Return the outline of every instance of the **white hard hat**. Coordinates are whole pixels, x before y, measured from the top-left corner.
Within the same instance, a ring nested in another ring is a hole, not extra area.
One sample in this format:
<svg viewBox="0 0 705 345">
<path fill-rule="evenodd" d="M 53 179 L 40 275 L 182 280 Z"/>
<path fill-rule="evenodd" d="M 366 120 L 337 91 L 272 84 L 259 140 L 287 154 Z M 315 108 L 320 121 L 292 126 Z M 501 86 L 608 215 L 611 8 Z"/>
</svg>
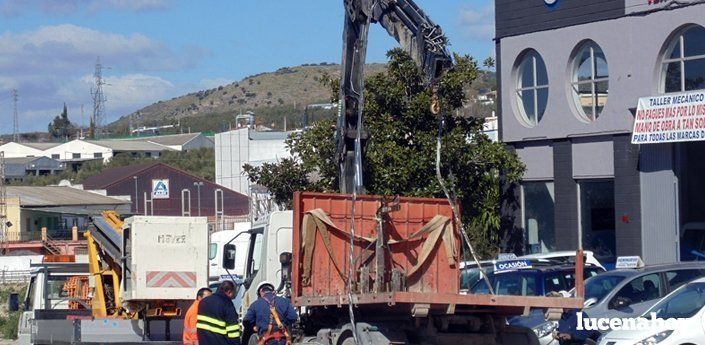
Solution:
<svg viewBox="0 0 705 345">
<path fill-rule="evenodd" d="M 267 281 L 262 281 L 264 282 L 259 283 L 256 290 L 258 294 L 262 288 L 266 286 L 267 286 L 273 291 L 275 288 L 273 284 Z"/>
</svg>

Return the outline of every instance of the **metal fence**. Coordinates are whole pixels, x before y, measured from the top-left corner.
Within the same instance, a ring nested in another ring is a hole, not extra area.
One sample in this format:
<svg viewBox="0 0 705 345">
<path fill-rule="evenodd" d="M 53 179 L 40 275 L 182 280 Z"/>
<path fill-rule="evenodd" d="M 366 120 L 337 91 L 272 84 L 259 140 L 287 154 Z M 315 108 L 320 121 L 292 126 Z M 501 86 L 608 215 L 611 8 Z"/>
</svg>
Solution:
<svg viewBox="0 0 705 345">
<path fill-rule="evenodd" d="M 30 278 L 30 271 L 28 270 L 15 271 L 9 270 L 0 270 L 0 285 L 9 284 L 17 284 L 28 283 Z"/>
</svg>

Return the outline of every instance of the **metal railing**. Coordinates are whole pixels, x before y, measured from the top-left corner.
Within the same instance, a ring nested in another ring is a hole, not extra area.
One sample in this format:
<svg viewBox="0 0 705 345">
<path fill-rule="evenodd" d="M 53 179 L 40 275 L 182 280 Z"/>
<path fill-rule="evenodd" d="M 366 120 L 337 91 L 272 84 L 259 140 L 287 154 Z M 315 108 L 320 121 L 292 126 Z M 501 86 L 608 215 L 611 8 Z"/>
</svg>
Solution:
<svg viewBox="0 0 705 345">
<path fill-rule="evenodd" d="M 15 242 L 20 242 L 39 241 L 43 238 L 41 232 L 10 232 L 6 234 L 6 242 L 12 243 Z"/>
<path fill-rule="evenodd" d="M 31 232 L 10 232 L 6 234 L 6 242 L 13 243 L 20 242 L 41 241 L 43 240 L 41 231 L 33 231 Z M 72 240 L 72 230 L 48 230 L 46 240 L 58 241 Z M 83 232 L 79 230 L 78 237 L 79 240 L 83 239 Z"/>
</svg>

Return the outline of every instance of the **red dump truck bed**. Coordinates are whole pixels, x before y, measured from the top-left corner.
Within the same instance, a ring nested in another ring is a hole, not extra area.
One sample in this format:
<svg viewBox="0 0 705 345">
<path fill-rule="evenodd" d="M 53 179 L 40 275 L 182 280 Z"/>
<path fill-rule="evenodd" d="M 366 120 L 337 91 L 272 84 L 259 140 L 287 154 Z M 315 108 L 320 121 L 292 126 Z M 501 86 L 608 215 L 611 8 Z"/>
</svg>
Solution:
<svg viewBox="0 0 705 345">
<path fill-rule="evenodd" d="M 548 308 L 582 308 L 582 299 L 486 295 L 459 295 L 459 264 L 462 250 L 458 225 L 453 222 L 452 211 L 446 199 L 414 198 L 399 198 L 397 207 L 386 214 L 383 231 L 385 244 L 384 257 L 384 287 L 375 289 L 376 265 L 375 247 L 378 225 L 378 212 L 384 197 L 366 195 L 357 197 L 355 219 L 355 236 L 353 258 L 353 301 L 359 306 L 374 309 L 376 305 L 390 313 L 389 305 L 397 306 L 396 310 L 413 312 L 419 308 L 431 313 L 450 313 L 488 311 L 518 315 L 525 307 Z M 348 303 L 347 289 L 352 201 L 352 195 L 296 192 L 294 196 L 294 209 L 292 299 L 298 306 L 340 306 Z"/>
</svg>

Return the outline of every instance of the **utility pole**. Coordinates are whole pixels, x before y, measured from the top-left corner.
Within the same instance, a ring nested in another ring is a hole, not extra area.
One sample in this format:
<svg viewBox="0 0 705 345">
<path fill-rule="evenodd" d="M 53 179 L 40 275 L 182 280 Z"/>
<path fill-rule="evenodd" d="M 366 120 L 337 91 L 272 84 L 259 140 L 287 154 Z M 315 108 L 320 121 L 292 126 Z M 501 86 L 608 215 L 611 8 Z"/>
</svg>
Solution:
<svg viewBox="0 0 705 345">
<path fill-rule="evenodd" d="M 8 233 L 7 229 L 10 223 L 7 218 L 7 202 L 5 180 L 5 156 L 3 151 L 0 151 L 0 254 L 5 255 L 7 250 L 7 246 L 9 242 Z"/>
<path fill-rule="evenodd" d="M 18 94 L 17 89 L 13 89 L 12 91 L 13 111 L 13 135 L 12 140 L 15 142 L 19 142 L 19 130 L 18 109 L 17 105 L 18 101 Z"/>
<path fill-rule="evenodd" d="M 104 95 L 102 87 L 105 83 L 102 77 L 102 70 L 103 66 L 100 62 L 100 57 L 98 57 L 96 61 L 94 76 L 95 85 L 92 91 L 93 101 L 93 108 L 92 121 L 93 131 L 92 135 L 95 136 L 101 131 L 104 125 L 105 117 L 105 103 L 107 100 Z"/>
</svg>

